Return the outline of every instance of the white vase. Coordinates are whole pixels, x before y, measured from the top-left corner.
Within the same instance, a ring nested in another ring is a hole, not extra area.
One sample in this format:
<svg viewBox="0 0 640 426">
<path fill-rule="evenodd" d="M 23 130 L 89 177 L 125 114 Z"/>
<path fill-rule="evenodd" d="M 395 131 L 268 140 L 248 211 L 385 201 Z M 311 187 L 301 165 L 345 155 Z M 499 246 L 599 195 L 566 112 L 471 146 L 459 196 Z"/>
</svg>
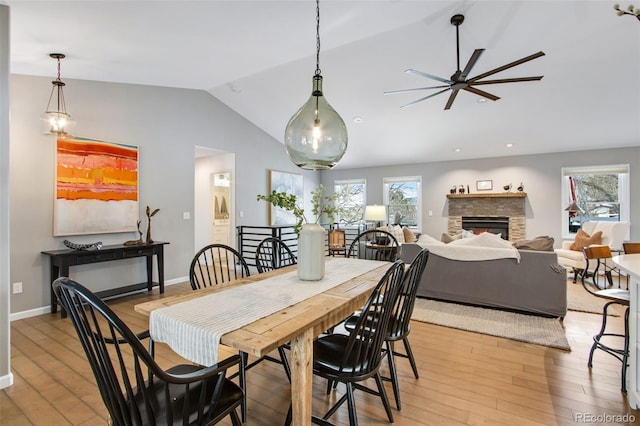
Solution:
<svg viewBox="0 0 640 426">
<path fill-rule="evenodd" d="M 322 279 L 325 273 L 325 256 L 324 237 L 325 231 L 323 227 L 317 224 L 304 224 L 300 232 L 297 249 L 297 275 L 300 280 L 311 281 L 316 281 Z"/>
</svg>

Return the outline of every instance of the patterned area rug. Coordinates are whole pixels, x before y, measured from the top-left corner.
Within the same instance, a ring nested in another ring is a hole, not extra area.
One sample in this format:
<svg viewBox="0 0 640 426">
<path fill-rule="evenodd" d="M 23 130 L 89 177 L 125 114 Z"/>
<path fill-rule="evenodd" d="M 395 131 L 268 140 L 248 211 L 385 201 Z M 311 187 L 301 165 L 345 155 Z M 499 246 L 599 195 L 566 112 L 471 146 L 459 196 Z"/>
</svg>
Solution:
<svg viewBox="0 0 640 426">
<path fill-rule="evenodd" d="M 418 321 L 480 333 L 570 351 L 570 347 L 563 327 L 559 319 L 528 315 L 493 309 L 442 302 L 427 299 L 417 298 L 412 319 Z"/>
</svg>

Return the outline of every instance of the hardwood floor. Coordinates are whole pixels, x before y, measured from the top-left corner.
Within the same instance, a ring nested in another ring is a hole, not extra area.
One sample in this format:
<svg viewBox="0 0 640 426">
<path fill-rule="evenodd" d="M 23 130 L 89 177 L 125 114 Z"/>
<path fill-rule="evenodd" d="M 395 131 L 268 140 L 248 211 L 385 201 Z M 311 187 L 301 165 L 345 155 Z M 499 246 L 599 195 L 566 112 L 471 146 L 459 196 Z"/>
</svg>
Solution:
<svg viewBox="0 0 640 426">
<path fill-rule="evenodd" d="M 586 365 L 592 335 L 599 329 L 600 315 L 570 311 L 564 321 L 567 336 L 572 348 L 570 352 L 422 323 L 414 322 L 410 338 L 420 372 L 420 379 L 415 379 L 406 360 L 398 360 L 403 411 L 393 410 L 396 425 L 573 425 L 585 422 L 585 415 L 609 416 L 607 424 L 640 424 L 640 412 L 629 409 L 625 396 L 620 390 L 620 362 L 601 351 L 596 351 L 593 370 L 589 370 Z M 12 322 L 11 327 L 13 386 L 0 391 L 0 425 L 107 425 L 107 415 L 89 366 L 69 320 L 55 315 L 42 315 Z M 281 366 L 264 361 L 248 372 L 248 425 L 282 425 L 289 404 L 289 386 Z M 155 291 L 111 301 L 110 306 L 136 331 L 147 328 L 147 319 L 133 311 L 133 304 L 161 296 Z M 359 423 L 369 425 L 389 424 L 378 398 L 362 392 L 356 392 Z M 314 413 L 322 414 L 343 390 L 342 386 L 328 397 L 324 394 L 325 383 L 314 377 Z M 182 361 L 165 345 L 157 345 L 157 358 L 164 367 Z M 336 425 L 348 425 L 345 405 L 331 419 Z M 167 287 L 165 296 L 188 290 L 187 283 Z M 610 319 L 611 324 L 621 329 L 623 320 L 617 317 Z M 391 388 L 387 382 L 388 395 L 392 398 Z M 620 421 L 626 413 L 630 421 Z"/>
</svg>

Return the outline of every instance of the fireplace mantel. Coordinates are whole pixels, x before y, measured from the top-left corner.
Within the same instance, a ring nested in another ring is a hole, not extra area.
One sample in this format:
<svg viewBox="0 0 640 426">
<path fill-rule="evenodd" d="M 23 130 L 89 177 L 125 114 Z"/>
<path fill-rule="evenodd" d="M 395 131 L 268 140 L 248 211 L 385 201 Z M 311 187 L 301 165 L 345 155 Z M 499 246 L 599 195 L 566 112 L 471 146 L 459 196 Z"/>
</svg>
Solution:
<svg viewBox="0 0 640 426">
<path fill-rule="evenodd" d="M 524 198 L 528 195 L 524 192 L 507 192 L 503 193 L 491 193 L 481 194 L 477 193 L 467 194 L 447 194 L 447 198 L 451 199 L 468 198 Z"/>
</svg>

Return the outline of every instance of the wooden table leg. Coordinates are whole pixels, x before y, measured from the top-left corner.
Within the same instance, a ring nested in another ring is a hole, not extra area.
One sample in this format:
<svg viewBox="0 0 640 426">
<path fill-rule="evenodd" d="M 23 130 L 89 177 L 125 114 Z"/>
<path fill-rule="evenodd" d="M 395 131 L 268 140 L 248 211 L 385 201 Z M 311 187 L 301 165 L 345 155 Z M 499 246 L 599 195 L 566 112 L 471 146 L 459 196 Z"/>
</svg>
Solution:
<svg viewBox="0 0 640 426">
<path fill-rule="evenodd" d="M 313 348 L 313 329 L 308 329 L 294 339 L 291 343 L 291 373 L 292 379 L 291 388 L 293 416 L 292 415 L 293 425 L 311 425 L 312 407 L 312 370 Z"/>
</svg>

